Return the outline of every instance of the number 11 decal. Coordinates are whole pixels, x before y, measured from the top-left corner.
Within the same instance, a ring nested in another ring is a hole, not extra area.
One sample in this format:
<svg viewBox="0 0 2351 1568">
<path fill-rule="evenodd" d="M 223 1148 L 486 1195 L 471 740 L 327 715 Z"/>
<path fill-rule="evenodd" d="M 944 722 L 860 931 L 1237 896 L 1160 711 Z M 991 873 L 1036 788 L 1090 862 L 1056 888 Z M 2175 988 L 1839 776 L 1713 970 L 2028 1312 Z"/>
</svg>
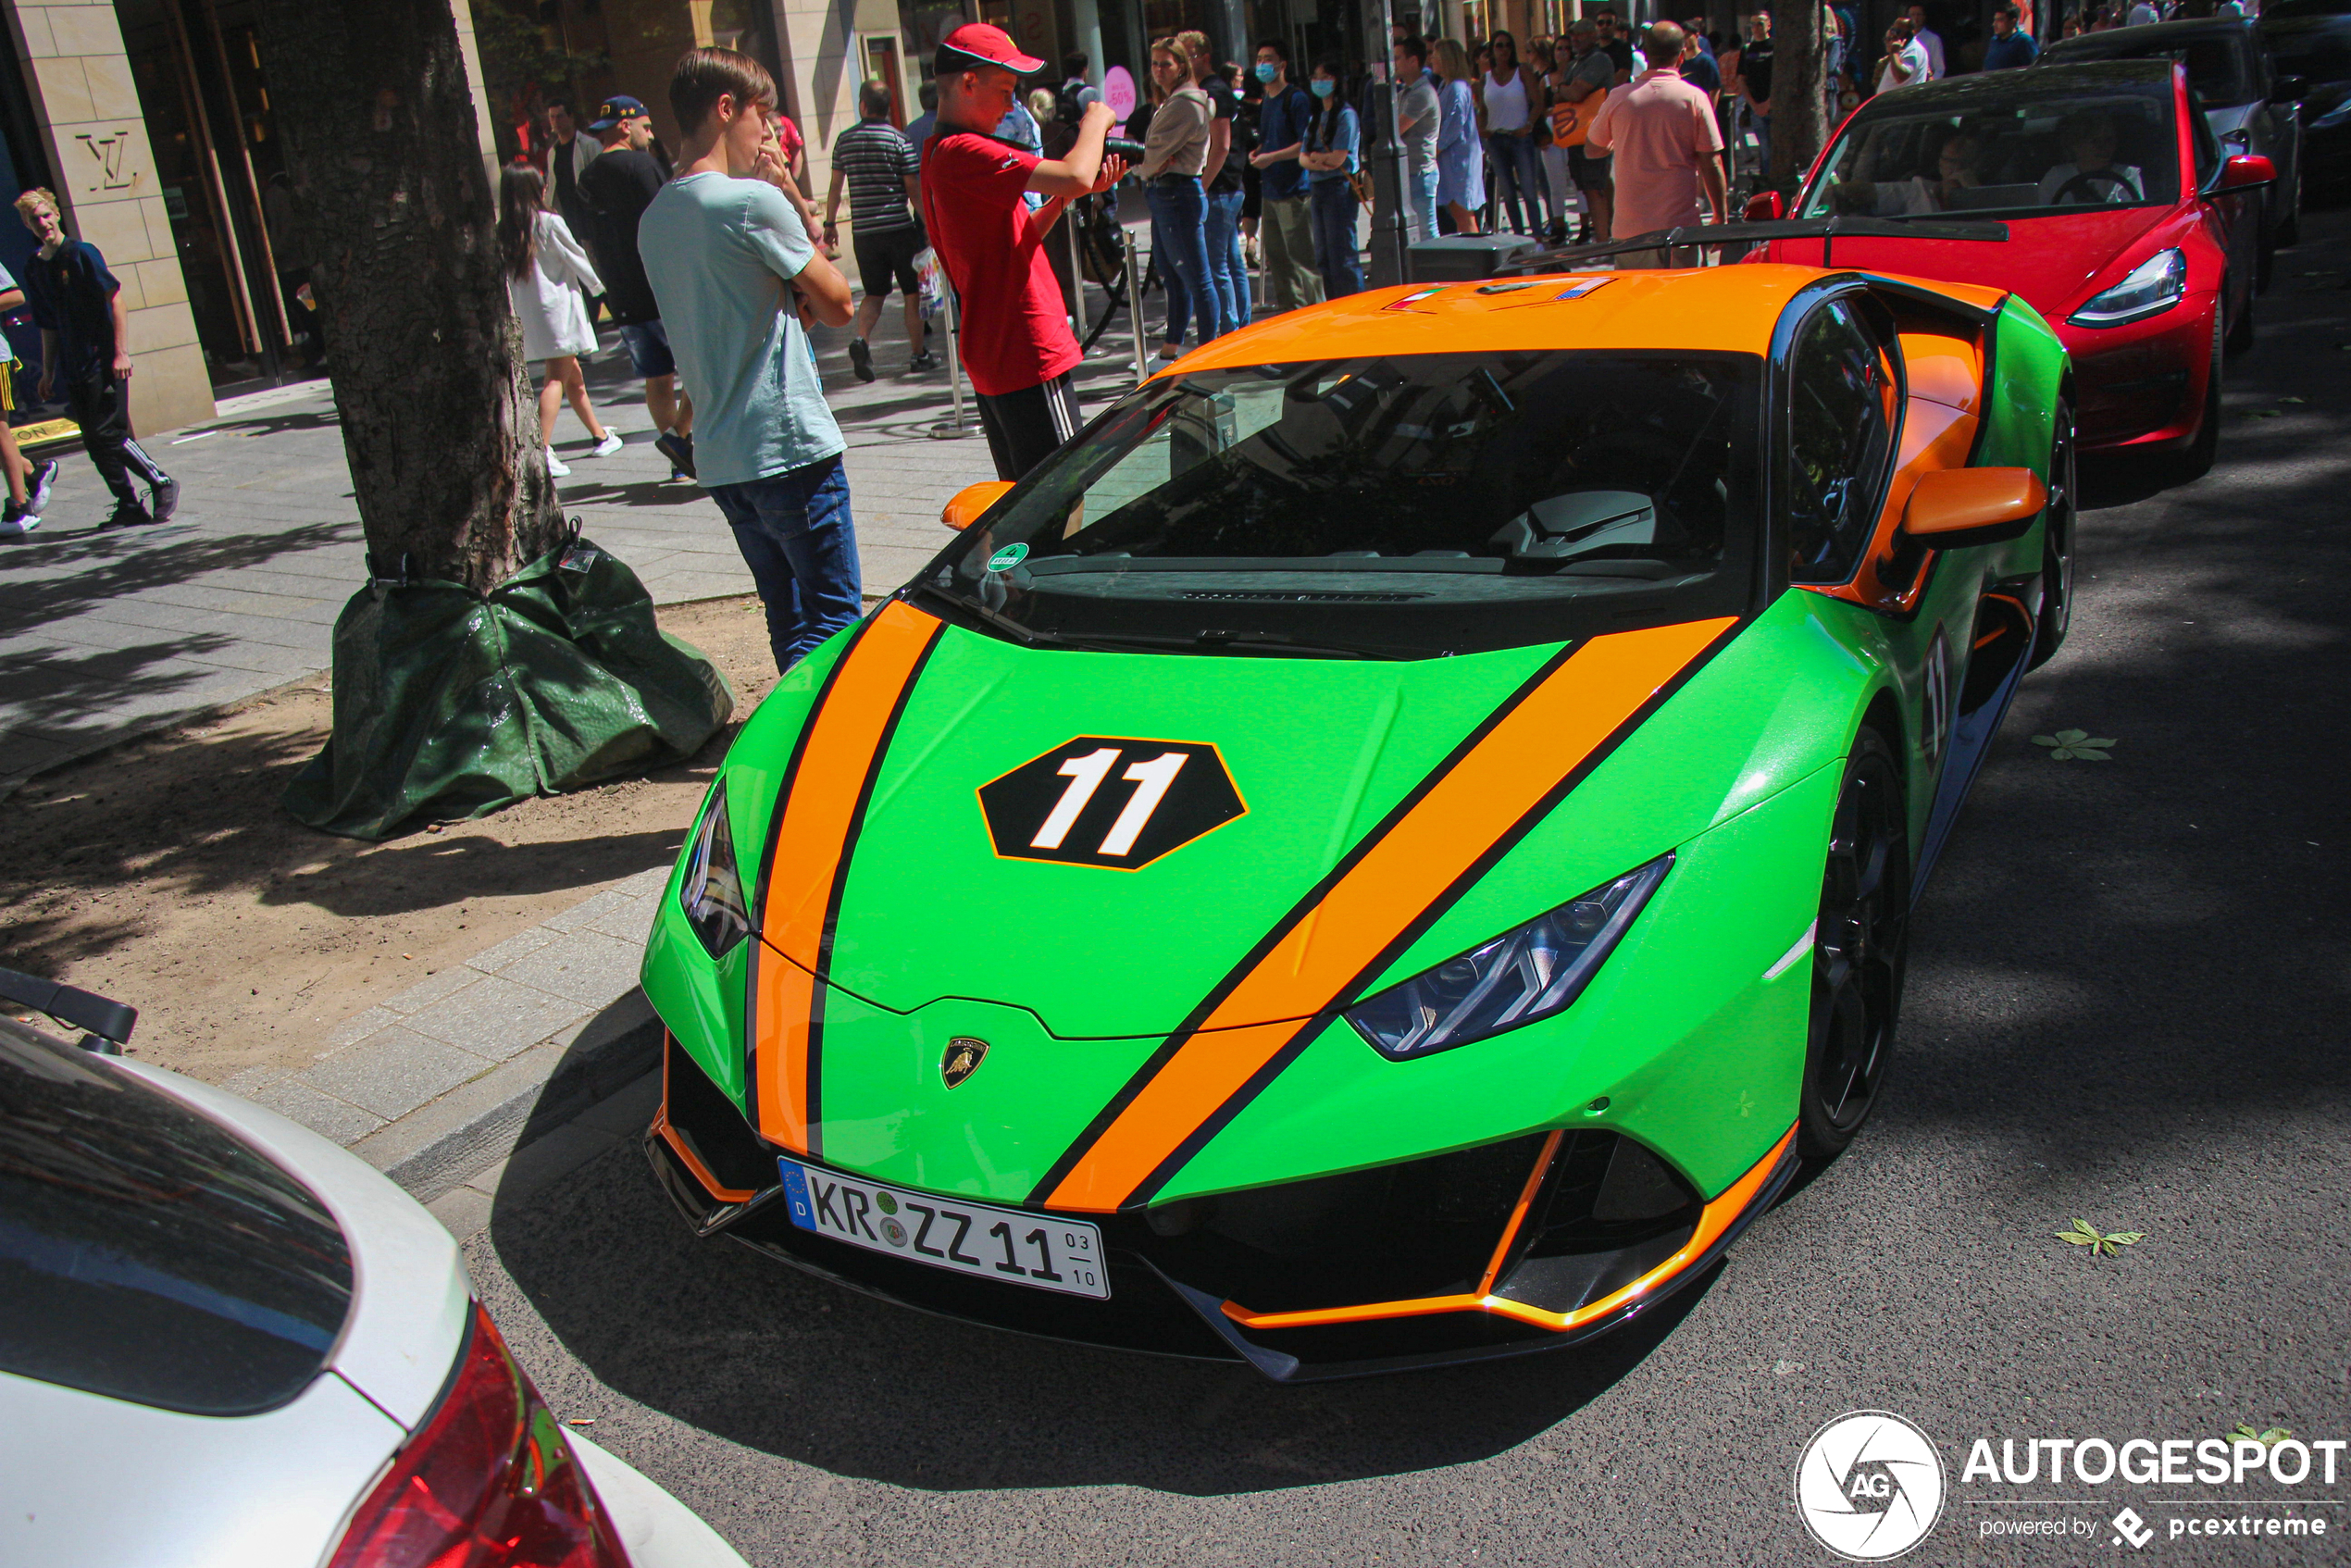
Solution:
<svg viewBox="0 0 2351 1568">
<path fill-rule="evenodd" d="M 1247 809 L 1214 744 L 1080 736 L 980 787 L 977 796 L 998 856 L 1134 870 L 1245 814 Z"/>
</svg>

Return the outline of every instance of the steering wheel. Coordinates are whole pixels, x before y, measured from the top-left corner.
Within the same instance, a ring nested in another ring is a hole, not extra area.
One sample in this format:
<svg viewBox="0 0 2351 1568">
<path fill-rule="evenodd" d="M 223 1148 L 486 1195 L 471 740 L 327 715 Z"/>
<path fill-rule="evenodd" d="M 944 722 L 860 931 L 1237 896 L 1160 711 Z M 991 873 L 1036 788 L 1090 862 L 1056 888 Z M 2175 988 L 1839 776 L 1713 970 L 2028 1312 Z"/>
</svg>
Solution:
<svg viewBox="0 0 2351 1568">
<path fill-rule="evenodd" d="M 2053 195 L 2050 205 L 2066 205 L 2077 186 L 2083 190 L 2086 202 L 2103 204 L 2116 199 L 2109 193 L 2102 193 L 2096 188 L 2101 183 L 2109 187 L 2118 186 L 2129 193 L 2129 200 L 2134 203 L 2143 200 L 2143 195 L 2126 176 L 2113 170 L 2077 171 Z"/>
</svg>

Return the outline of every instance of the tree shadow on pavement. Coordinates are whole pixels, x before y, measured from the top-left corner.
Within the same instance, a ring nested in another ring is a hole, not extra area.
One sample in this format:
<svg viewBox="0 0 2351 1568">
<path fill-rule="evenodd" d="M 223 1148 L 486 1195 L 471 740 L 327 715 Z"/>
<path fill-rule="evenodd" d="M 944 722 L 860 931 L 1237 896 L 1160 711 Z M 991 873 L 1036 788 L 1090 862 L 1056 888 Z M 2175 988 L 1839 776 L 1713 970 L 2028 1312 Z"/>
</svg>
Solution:
<svg viewBox="0 0 2351 1568">
<path fill-rule="evenodd" d="M 696 1239 L 657 1188 L 634 1139 L 578 1170 L 559 1189 L 494 1209 L 490 1234 L 503 1269 L 568 1353 L 614 1391 L 728 1440 L 837 1474 L 937 1491 L 1118 1484 L 1204 1497 L 1327 1483 L 1472 1462 L 1524 1443 L 1606 1392 L 1662 1344 L 1713 1284 L 1713 1272 L 1619 1331 L 1576 1348 L 1457 1369 L 1323 1384 L 1279 1386 L 1239 1365 L 1095 1350 L 943 1319 L 859 1295 L 721 1238 Z M 528 1314 L 500 1307 L 496 1281 L 486 1288 L 493 1313 L 529 1359 Z"/>
<path fill-rule="evenodd" d="M 2220 463 L 2205 479 L 2157 492 L 2145 462 L 2084 459 L 2077 612 L 2067 647 L 2024 682 L 1915 921 L 1895 1121 L 1964 1128 L 2049 1165 L 2146 1174 L 2208 1162 L 2220 1133 L 2343 1106 L 2351 1080 L 2342 1033 L 2351 891 L 2343 782 L 2351 767 L 2351 632 L 2342 586 L 2351 579 L 2351 531 L 2341 526 L 2351 463 L 2342 434 L 2351 398 L 2341 375 L 2332 292 L 2265 300 L 2261 346 L 2230 371 Z M 2056 761 L 2030 737 L 2070 727 L 2116 740 L 2110 762 Z"/>
<path fill-rule="evenodd" d="M 25 571 L 0 583 L 0 638 L 47 629 L 72 616 L 86 614 L 149 590 L 185 583 L 207 574 L 267 566 L 273 560 L 342 543 L 353 546 L 351 580 L 345 583 L 319 582 L 319 598 L 339 604 L 365 577 L 361 526 L 355 516 L 348 521 L 300 525 L 260 532 L 185 531 L 165 537 L 142 529 L 63 535 L 37 549 L 17 548 L 0 555 L 0 570 Z"/>
</svg>

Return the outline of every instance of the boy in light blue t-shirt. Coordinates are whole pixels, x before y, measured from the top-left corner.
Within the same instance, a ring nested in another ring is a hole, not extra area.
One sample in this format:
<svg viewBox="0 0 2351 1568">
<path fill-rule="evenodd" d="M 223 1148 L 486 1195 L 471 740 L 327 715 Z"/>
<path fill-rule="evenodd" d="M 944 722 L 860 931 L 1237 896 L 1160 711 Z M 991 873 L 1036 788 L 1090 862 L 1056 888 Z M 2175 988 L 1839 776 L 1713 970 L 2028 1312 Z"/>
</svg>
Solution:
<svg viewBox="0 0 2351 1568">
<path fill-rule="evenodd" d="M 694 389 L 697 477 L 717 503 L 758 585 L 779 672 L 790 667 L 861 614 L 860 577 L 840 430 L 826 402 L 801 313 L 837 327 L 852 319 L 850 286 L 814 243 L 815 219 L 782 171 L 772 128 L 777 89 L 764 67 L 736 51 L 702 47 L 680 58 L 669 93 L 685 138 L 677 171 L 644 211 L 638 230 L 640 254 L 685 382 Z"/>
</svg>

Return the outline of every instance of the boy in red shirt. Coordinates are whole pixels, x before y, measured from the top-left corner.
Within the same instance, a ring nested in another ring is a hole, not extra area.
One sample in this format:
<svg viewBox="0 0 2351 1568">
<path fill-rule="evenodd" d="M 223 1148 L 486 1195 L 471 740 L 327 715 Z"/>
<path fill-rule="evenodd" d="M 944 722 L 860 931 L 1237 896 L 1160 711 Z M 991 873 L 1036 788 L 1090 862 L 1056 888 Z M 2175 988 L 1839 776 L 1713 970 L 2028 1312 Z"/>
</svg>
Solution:
<svg viewBox="0 0 2351 1568">
<path fill-rule="evenodd" d="M 1083 354 L 1068 322 L 1064 294 L 1041 243 L 1069 199 L 1109 189 L 1125 171 L 1125 160 L 1102 156 L 1115 113 L 1101 102 L 1086 107 L 1073 148 L 1060 160 L 1046 160 L 991 135 L 1014 102 L 1019 77 L 1043 70 L 1044 61 L 1023 55 L 1001 28 L 976 23 L 958 27 L 942 42 L 935 65 L 939 95 L 938 131 L 923 151 L 921 194 L 927 231 L 960 299 L 963 355 L 1000 479 L 1018 479 L 1075 434 L 1080 419 L 1070 376 Z M 1053 199 L 1033 213 L 1021 199 L 1030 190 Z"/>
</svg>

